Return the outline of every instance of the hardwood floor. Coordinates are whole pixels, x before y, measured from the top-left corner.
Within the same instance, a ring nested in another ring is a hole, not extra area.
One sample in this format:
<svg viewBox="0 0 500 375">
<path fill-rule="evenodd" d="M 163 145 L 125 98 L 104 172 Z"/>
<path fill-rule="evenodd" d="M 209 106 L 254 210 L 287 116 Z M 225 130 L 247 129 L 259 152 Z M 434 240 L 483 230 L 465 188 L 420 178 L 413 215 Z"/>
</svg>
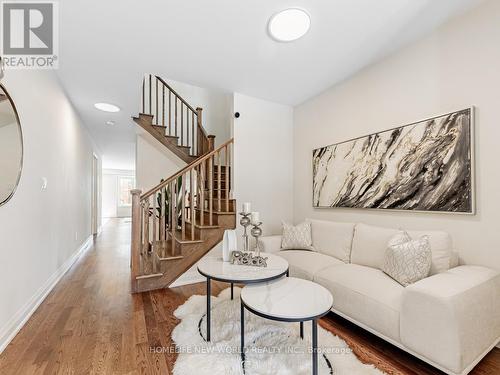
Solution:
<svg viewBox="0 0 500 375">
<path fill-rule="evenodd" d="M 192 294 L 204 294 L 206 285 L 200 284 L 130 295 L 129 249 L 130 235 L 130 220 L 113 220 L 108 222 L 95 244 L 71 269 L 54 289 L 0 357 L 0 375 L 51 374 L 170 374 L 175 360 L 175 354 L 151 352 L 154 347 L 173 348 L 170 338 L 171 332 L 177 322 L 171 313 Z M 362 360 L 369 359 L 381 369 L 391 374 L 442 374 L 431 367 L 376 337 L 332 314 L 322 320 L 321 325 L 346 340 Z M 500 374 L 500 349 L 495 349 L 472 371 L 473 375 L 487 375 Z M 212 290 L 216 295 L 228 285 L 214 283 Z"/>
</svg>

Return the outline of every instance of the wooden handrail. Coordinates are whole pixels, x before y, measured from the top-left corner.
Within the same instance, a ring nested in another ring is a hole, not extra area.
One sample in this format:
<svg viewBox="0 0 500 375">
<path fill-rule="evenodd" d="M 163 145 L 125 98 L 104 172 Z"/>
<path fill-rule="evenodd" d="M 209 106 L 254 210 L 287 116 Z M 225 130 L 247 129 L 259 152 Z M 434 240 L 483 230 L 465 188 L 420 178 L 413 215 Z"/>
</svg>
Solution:
<svg viewBox="0 0 500 375">
<path fill-rule="evenodd" d="M 165 128 L 165 135 L 178 137 L 179 146 L 185 146 L 189 147 L 190 156 L 199 157 L 213 150 L 210 141 L 209 136 L 202 125 L 202 108 L 194 108 L 171 87 L 167 82 L 157 75 L 149 74 L 145 74 L 142 85 L 142 113 L 151 115 L 153 118 L 153 125 L 160 126 Z"/>
<path fill-rule="evenodd" d="M 192 163 L 186 166 L 178 172 L 168 178 L 164 181 L 158 185 L 154 187 L 142 195 L 141 196 L 141 200 L 144 200 L 150 197 L 154 194 L 159 190 L 164 188 L 170 183 L 191 169 L 196 167 L 225 148 L 227 146 L 232 143 L 233 143 L 234 139 L 232 138 L 221 145 L 216 149 L 202 156 Z"/>
<path fill-rule="evenodd" d="M 196 109 L 195 109 L 184 99 L 169 85 L 160 77 L 155 75 L 156 78 L 172 92 L 182 103 L 188 107 L 191 111 L 196 113 Z"/>
</svg>

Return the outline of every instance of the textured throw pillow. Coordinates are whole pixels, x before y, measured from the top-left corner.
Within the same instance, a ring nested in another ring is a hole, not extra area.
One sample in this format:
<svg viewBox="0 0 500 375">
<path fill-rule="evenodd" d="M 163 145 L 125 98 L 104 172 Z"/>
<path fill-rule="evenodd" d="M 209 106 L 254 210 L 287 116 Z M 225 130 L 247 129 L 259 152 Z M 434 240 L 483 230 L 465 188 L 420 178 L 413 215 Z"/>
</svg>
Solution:
<svg viewBox="0 0 500 375">
<path fill-rule="evenodd" d="M 282 250 L 292 249 L 299 250 L 313 250 L 312 243 L 312 239 L 311 222 L 305 222 L 296 226 L 290 225 L 292 224 L 283 223 L 283 232 L 281 246 Z"/>
<path fill-rule="evenodd" d="M 428 276 L 431 268 L 432 260 L 432 253 L 428 236 L 424 236 L 413 241 L 407 232 L 400 232 L 389 241 L 384 260 L 383 271 L 392 278 L 405 287 L 422 279 Z"/>
</svg>

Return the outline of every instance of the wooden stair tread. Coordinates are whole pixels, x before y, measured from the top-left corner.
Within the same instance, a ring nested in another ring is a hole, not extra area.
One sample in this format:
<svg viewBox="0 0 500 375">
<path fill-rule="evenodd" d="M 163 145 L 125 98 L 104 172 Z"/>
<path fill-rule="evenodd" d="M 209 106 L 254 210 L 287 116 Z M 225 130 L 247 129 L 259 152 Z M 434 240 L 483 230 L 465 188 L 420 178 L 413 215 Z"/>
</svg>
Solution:
<svg viewBox="0 0 500 375">
<path fill-rule="evenodd" d="M 157 273 L 155 274 L 149 274 L 136 276 L 136 279 L 139 280 L 154 278 L 158 278 L 163 276 L 163 273 Z"/>
<path fill-rule="evenodd" d="M 180 254 L 174 254 L 174 252 L 172 249 L 172 241 L 170 240 L 163 240 L 161 241 L 156 241 L 156 255 L 159 261 L 169 261 L 182 259 L 184 257 Z"/>
<path fill-rule="evenodd" d="M 193 241 L 191 238 L 191 233 L 187 233 L 189 232 L 186 230 L 185 237 L 184 241 L 182 238 L 182 234 L 181 230 L 176 230 L 175 233 L 175 241 L 176 241 L 181 244 L 188 244 L 203 243 L 204 241 L 198 238 L 195 238 Z M 172 237 L 172 232 L 169 232 L 169 236 Z"/>
</svg>

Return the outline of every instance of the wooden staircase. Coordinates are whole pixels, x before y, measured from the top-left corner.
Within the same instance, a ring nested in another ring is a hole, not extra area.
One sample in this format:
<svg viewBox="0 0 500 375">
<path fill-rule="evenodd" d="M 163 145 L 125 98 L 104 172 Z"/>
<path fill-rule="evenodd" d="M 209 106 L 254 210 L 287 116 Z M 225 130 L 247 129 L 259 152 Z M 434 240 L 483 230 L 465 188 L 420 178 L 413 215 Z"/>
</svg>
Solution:
<svg viewBox="0 0 500 375">
<path fill-rule="evenodd" d="M 134 121 L 182 160 L 189 164 L 201 156 L 214 149 L 215 136 L 207 134 L 202 125 L 202 108 L 194 108 L 160 77 L 149 74 L 144 77 L 142 88 L 142 111 L 137 117 L 133 117 Z"/>
<path fill-rule="evenodd" d="M 233 138 L 214 149 L 214 137 L 207 136 L 201 125 L 201 108 L 195 110 L 160 78 L 147 75 L 143 84 L 143 113 L 133 118 L 135 122 L 188 164 L 182 169 L 145 193 L 138 190 L 132 190 L 132 207 L 131 286 L 132 292 L 140 292 L 167 287 L 216 245 L 221 242 L 225 229 L 234 229 L 236 225 L 236 201 L 231 198 L 232 178 L 231 159 L 233 143 Z M 191 120 L 187 129 L 188 121 L 178 114 L 185 112 Z"/>
</svg>

